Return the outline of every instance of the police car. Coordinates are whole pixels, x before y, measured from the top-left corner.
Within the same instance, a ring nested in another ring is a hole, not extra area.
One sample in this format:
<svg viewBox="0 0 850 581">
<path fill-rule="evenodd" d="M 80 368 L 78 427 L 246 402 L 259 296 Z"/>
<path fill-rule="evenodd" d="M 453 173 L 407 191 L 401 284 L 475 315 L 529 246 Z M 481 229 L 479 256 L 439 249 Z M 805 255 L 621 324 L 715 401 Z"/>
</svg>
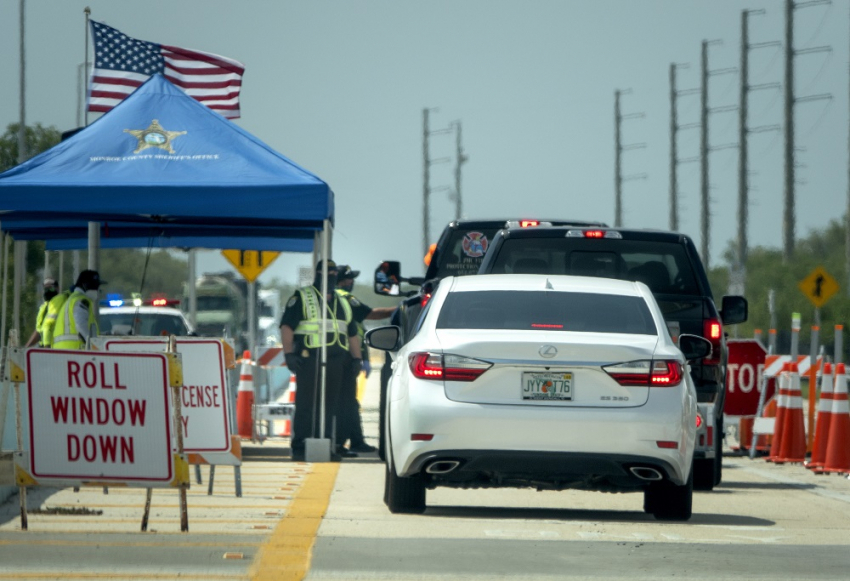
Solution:
<svg viewBox="0 0 850 581">
<path fill-rule="evenodd" d="M 162 298 L 154 298 L 146 300 L 136 299 L 127 301 L 119 297 L 110 297 L 101 303 L 99 310 L 99 326 L 101 335 L 166 336 L 172 335 L 179 336 L 195 336 L 196 334 L 191 324 L 182 311 L 177 308 L 179 301 Z"/>
</svg>

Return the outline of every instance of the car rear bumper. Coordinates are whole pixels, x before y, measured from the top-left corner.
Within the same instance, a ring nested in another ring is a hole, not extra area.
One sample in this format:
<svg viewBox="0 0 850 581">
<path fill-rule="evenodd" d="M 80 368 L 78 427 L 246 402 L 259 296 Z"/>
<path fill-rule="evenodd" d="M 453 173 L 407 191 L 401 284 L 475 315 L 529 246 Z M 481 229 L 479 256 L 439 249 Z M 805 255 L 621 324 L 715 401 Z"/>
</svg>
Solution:
<svg viewBox="0 0 850 581">
<path fill-rule="evenodd" d="M 594 454 L 571 452 L 541 452 L 494 450 L 447 449 L 426 452 L 414 458 L 407 471 L 407 475 L 423 473 L 429 486 L 445 486 L 465 488 L 508 487 L 530 487 L 549 490 L 559 490 L 573 488 L 617 492 L 638 491 L 653 481 L 666 480 L 682 485 L 687 478 L 674 463 L 654 457 L 620 454 Z"/>
</svg>

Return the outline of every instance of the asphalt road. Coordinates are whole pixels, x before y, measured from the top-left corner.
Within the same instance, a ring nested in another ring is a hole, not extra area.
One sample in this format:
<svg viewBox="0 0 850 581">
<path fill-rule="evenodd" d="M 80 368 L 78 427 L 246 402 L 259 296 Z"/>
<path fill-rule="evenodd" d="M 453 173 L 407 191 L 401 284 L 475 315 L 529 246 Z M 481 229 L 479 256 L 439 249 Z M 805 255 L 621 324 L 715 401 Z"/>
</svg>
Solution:
<svg viewBox="0 0 850 581">
<path fill-rule="evenodd" d="M 850 579 L 850 480 L 840 476 L 816 476 L 799 465 L 778 465 L 731 455 L 725 458 L 724 483 L 713 492 L 695 493 L 693 518 L 687 523 L 658 522 L 642 511 L 642 495 L 516 490 L 437 490 L 428 492 L 428 509 L 424 515 L 391 515 L 383 505 L 383 465 L 373 455 L 339 463 L 317 464 L 288 462 L 286 440 L 278 438 L 259 444 L 245 443 L 245 461 L 240 469 L 242 497 L 235 495 L 235 469 L 217 466 L 213 495 L 208 495 L 209 468 L 203 468 L 203 485 L 192 484 L 188 499 L 189 533 L 180 533 L 177 492 L 154 490 L 149 532 L 139 532 L 145 491 L 137 489 L 84 490 L 35 488 L 29 492 L 29 530 L 21 532 L 17 496 L 0 506 L 0 579 L 245 579 L 371 580 L 520 579 L 702 579 L 839 580 Z M 377 372 L 371 375 L 362 405 L 366 435 L 377 435 Z"/>
</svg>

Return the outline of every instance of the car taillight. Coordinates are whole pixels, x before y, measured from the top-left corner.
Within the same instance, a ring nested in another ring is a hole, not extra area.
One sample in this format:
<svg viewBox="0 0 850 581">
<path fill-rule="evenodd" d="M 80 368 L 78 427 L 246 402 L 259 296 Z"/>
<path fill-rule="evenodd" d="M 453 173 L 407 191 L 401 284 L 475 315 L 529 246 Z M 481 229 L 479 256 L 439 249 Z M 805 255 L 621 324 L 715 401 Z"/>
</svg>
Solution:
<svg viewBox="0 0 850 581">
<path fill-rule="evenodd" d="M 705 338 L 711 343 L 712 351 L 710 355 L 702 360 L 704 364 L 720 364 L 720 359 L 721 341 L 723 333 L 722 325 L 718 319 L 709 319 L 704 322 L 704 329 L 703 333 Z"/>
<path fill-rule="evenodd" d="M 440 354 L 425 352 L 412 353 L 408 358 L 409 367 L 414 376 L 420 379 L 455 381 L 473 381 L 490 368 L 492 363 L 471 358 L 448 354 Z"/>
<path fill-rule="evenodd" d="M 420 300 L 420 307 L 423 308 L 426 306 L 430 299 L 432 295 L 431 293 L 426 293 L 424 294 L 423 294 Z"/>
<path fill-rule="evenodd" d="M 702 426 L 703 422 L 702 416 L 700 414 L 696 414 L 696 428 L 698 429 Z"/>
<path fill-rule="evenodd" d="M 520 227 L 523 228 L 531 227 L 535 227 L 539 226 L 540 222 L 537 220 L 521 220 L 520 223 Z"/>
<path fill-rule="evenodd" d="M 664 387 L 678 385 L 682 379 L 682 367 L 679 362 L 662 360 L 654 361 L 642 360 L 606 366 L 602 368 L 620 385 L 629 386 L 641 386 Z"/>
</svg>

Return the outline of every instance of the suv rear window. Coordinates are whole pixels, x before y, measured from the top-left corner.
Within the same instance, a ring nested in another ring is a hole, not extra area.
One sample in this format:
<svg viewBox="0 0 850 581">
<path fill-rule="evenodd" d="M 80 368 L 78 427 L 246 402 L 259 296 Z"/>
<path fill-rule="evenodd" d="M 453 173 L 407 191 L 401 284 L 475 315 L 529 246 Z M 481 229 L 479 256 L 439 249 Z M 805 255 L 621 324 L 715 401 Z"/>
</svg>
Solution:
<svg viewBox="0 0 850 581">
<path fill-rule="evenodd" d="M 434 277 L 441 278 L 449 276 L 459 276 L 477 274 L 482 261 L 491 241 L 500 228 L 472 228 L 453 231 L 437 258 L 437 271 Z"/>
<path fill-rule="evenodd" d="M 602 239 L 564 238 L 508 238 L 503 241 L 490 272 L 494 274 L 512 273 L 525 274 L 561 274 L 604 277 L 644 282 L 654 294 L 702 295 L 684 247 L 679 244 L 649 241 Z"/>
<path fill-rule="evenodd" d="M 657 335 L 657 330 L 649 308 L 642 297 L 591 293 L 532 291 L 472 291 L 450 293 L 446 298 L 437 321 L 437 329 L 506 329 L 617 333 Z"/>
</svg>

